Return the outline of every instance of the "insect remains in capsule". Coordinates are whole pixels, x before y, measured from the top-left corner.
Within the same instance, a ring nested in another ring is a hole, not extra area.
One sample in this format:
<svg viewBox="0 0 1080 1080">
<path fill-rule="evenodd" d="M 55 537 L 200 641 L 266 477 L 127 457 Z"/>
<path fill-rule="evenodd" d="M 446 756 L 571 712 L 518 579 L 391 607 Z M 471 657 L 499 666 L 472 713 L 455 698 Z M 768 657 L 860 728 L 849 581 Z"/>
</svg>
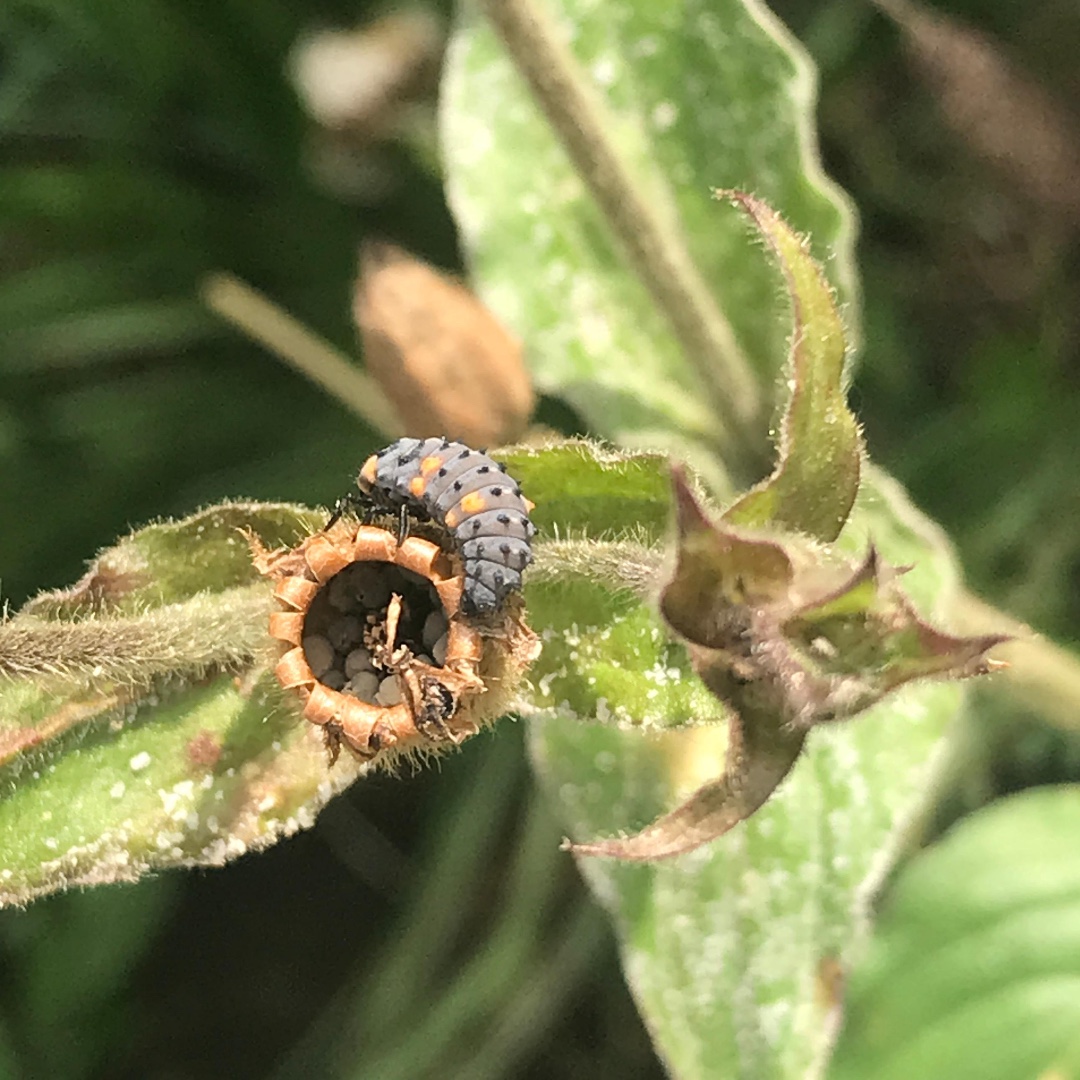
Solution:
<svg viewBox="0 0 1080 1080">
<path fill-rule="evenodd" d="M 431 521 L 444 532 L 464 566 L 464 589 L 461 606 L 463 613 L 482 616 L 498 612 L 509 597 L 521 591 L 523 572 L 532 561 L 531 541 L 536 531 L 529 517 L 533 506 L 503 467 L 485 454 L 445 438 L 403 438 L 366 459 L 356 480 L 359 492 L 340 499 L 330 524 L 350 509 L 361 509 L 369 515 L 380 512 L 397 514 L 399 543 L 408 535 L 410 520 Z"/>
</svg>

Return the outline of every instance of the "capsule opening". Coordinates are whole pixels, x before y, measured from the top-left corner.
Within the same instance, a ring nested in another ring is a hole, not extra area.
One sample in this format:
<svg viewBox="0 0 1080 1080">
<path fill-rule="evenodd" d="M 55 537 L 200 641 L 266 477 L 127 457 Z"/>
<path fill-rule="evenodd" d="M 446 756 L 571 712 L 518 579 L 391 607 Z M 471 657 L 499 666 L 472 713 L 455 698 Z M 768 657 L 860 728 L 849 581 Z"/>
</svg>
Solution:
<svg viewBox="0 0 1080 1080">
<path fill-rule="evenodd" d="M 395 674 L 404 659 L 410 658 L 440 670 L 445 664 L 449 634 L 449 623 L 438 592 L 429 580 L 407 569 L 389 563 L 359 562 L 349 565 L 331 578 L 313 599 L 305 617 L 302 646 L 313 675 L 324 686 L 372 705 L 393 706 L 402 701 L 400 681 Z"/>
</svg>

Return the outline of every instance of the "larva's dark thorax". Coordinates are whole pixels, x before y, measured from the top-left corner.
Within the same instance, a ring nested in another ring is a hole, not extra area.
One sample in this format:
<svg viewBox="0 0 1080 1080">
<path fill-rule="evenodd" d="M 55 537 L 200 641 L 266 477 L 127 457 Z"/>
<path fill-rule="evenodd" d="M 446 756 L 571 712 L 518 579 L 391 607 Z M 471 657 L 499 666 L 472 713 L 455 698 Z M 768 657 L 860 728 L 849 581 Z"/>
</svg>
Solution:
<svg viewBox="0 0 1080 1080">
<path fill-rule="evenodd" d="M 467 613 L 486 614 L 498 610 L 507 597 L 522 587 L 522 572 L 532 560 L 531 540 L 536 531 L 529 518 L 531 507 L 515 481 L 491 458 L 458 442 L 435 438 L 423 440 L 409 438 L 400 440 L 371 456 L 364 464 L 357 481 L 363 495 L 378 509 L 405 509 L 421 520 L 430 520 L 443 529 L 464 563 L 465 584 L 462 607 Z"/>
</svg>

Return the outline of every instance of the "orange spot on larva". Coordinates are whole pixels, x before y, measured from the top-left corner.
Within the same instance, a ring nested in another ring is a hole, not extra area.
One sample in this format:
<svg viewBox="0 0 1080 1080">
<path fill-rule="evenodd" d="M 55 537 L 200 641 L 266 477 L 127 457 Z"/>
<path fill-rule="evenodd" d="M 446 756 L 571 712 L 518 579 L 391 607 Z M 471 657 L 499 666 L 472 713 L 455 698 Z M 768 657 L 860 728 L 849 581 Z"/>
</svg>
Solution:
<svg viewBox="0 0 1080 1080">
<path fill-rule="evenodd" d="M 523 502 L 526 508 L 526 513 L 531 513 L 535 508 L 536 504 L 527 498 L 523 497 Z"/>
<path fill-rule="evenodd" d="M 409 483 L 409 487 L 410 493 L 415 497 L 420 499 L 427 487 L 427 478 L 422 475 L 417 475 L 412 478 Z"/>
<path fill-rule="evenodd" d="M 460 502 L 460 506 L 461 510 L 464 514 L 469 515 L 481 512 L 487 507 L 487 500 L 482 492 L 472 492 L 463 497 Z"/>
<path fill-rule="evenodd" d="M 371 487 L 376 483 L 377 475 L 377 455 L 371 455 L 364 463 L 360 471 L 359 480 Z"/>
<path fill-rule="evenodd" d="M 443 459 L 441 455 L 429 455 L 420 462 L 419 471 L 422 477 L 429 477 L 440 469 L 443 465 Z"/>
</svg>

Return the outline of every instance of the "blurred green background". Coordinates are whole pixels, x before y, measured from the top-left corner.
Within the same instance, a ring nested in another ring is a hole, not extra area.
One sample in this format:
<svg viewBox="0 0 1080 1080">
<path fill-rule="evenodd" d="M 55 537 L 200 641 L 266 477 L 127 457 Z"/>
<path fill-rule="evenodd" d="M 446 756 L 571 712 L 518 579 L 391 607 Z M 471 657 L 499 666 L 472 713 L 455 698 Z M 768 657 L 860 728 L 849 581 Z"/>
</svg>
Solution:
<svg viewBox="0 0 1080 1080">
<path fill-rule="evenodd" d="M 358 245 L 364 237 L 388 238 L 443 267 L 460 267 L 454 232 L 432 161 L 429 82 L 418 78 L 407 113 L 339 139 L 318 130 L 287 75 L 291 50 L 311 30 L 352 27 L 378 13 L 368 3 L 291 5 L 280 0 L 12 0 L 0 10 L 0 594 L 10 604 L 78 578 L 88 557 L 134 525 L 233 496 L 331 503 L 379 438 L 328 397 L 204 310 L 196 293 L 203 274 L 228 269 L 258 287 L 343 350 L 357 353 L 349 309 Z M 334 802 L 311 831 L 224 871 L 163 877 L 139 886 L 57 897 L 0 919 L 0 1077 L 354 1077 L 645 1077 L 661 1075 L 620 975 L 613 941 L 557 845 L 559 828 L 529 788 L 519 726 L 507 723 L 434 771 L 367 781 Z M 821 143 L 828 168 L 861 209 L 866 340 L 853 397 L 873 453 L 955 537 L 970 581 L 981 594 L 1068 643 L 1080 642 L 1080 265 L 1076 211 L 958 131 L 891 23 L 861 0 L 783 0 L 774 6 L 822 67 Z M 1080 118 L 1080 9 L 1070 0 L 1020 7 L 1008 0 L 953 0 L 942 10 L 980 30 L 1072 119 Z M 966 774 L 942 811 L 943 822 L 1001 792 L 1080 775 L 1077 740 L 987 704 Z"/>
</svg>

